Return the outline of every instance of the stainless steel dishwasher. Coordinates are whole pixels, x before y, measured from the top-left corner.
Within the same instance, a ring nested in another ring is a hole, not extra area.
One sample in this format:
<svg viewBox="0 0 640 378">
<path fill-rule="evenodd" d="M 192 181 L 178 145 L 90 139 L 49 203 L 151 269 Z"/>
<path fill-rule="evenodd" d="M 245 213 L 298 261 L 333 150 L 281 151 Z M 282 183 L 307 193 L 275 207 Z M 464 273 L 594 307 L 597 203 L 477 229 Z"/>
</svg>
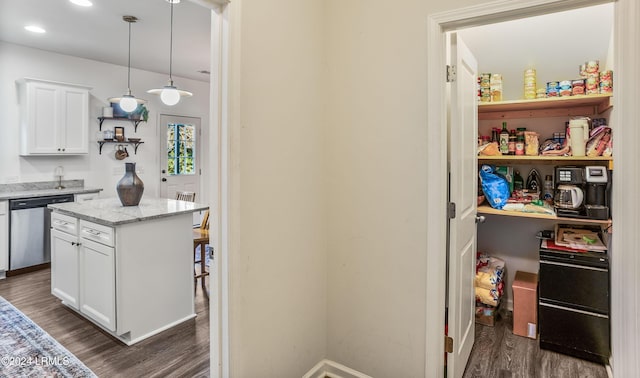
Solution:
<svg viewBox="0 0 640 378">
<path fill-rule="evenodd" d="M 47 208 L 47 204 L 74 202 L 73 194 L 9 200 L 10 215 L 9 264 L 8 276 L 31 270 L 50 262 L 50 212 Z"/>
</svg>

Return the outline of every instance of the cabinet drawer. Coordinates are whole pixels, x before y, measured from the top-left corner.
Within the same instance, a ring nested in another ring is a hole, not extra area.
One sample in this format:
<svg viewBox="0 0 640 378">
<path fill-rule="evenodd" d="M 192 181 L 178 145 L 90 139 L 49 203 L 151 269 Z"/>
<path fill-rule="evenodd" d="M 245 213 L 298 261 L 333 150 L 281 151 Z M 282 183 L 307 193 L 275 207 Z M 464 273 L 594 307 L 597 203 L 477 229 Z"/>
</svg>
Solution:
<svg viewBox="0 0 640 378">
<path fill-rule="evenodd" d="M 609 313 L 609 274 L 608 269 L 546 260 L 541 259 L 539 272 L 540 298 L 555 303 L 569 303 L 585 311 L 592 311 L 607 314 Z"/>
<path fill-rule="evenodd" d="M 95 242 L 109 246 L 114 246 L 114 232 L 113 228 L 106 226 L 83 220 L 80 220 L 80 237 L 84 239 L 95 241 Z"/>
<path fill-rule="evenodd" d="M 62 214 L 55 212 L 51 212 L 51 228 L 73 235 L 77 235 L 78 223 L 78 219 L 73 217 Z"/>
</svg>

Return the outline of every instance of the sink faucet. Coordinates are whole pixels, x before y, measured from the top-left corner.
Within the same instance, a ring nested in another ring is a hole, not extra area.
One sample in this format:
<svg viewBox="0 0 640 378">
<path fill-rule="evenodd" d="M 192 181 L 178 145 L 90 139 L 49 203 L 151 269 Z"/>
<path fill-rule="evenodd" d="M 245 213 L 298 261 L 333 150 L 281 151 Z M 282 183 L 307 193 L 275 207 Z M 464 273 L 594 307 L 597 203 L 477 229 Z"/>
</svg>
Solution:
<svg viewBox="0 0 640 378">
<path fill-rule="evenodd" d="M 58 186 L 54 188 L 57 189 L 63 189 L 66 187 L 62 186 L 62 177 L 64 173 L 64 170 L 62 166 L 59 166 L 55 168 L 54 175 L 58 177 Z"/>
</svg>

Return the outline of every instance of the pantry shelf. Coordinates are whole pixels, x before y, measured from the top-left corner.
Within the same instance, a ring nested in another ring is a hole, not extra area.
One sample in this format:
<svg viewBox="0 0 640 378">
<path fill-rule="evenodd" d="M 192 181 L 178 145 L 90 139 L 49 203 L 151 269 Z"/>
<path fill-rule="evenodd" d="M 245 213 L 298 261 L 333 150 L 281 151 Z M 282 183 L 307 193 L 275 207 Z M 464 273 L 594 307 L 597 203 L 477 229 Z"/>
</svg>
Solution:
<svg viewBox="0 0 640 378">
<path fill-rule="evenodd" d="M 585 156 L 581 157 L 571 156 L 524 156 L 505 155 L 501 156 L 478 156 L 478 163 L 499 164 L 503 164 L 507 163 L 516 164 L 530 164 L 534 162 L 541 164 L 574 164 L 587 165 L 589 164 L 605 162 L 609 170 L 613 170 L 613 157 L 604 157 L 600 156 L 596 157 L 589 157 Z"/>
<path fill-rule="evenodd" d="M 480 102 L 478 105 L 478 120 L 487 120 L 548 117 L 575 116 L 579 116 L 595 114 L 600 114 L 612 107 L 612 94 L 599 94 L 595 95 L 585 95 L 526 100 L 519 100 L 495 102 Z"/>
<path fill-rule="evenodd" d="M 559 217 L 555 215 L 521 212 L 495 209 L 487 205 L 480 205 L 477 209 L 478 214 L 494 215 L 529 218 L 544 219 L 555 221 L 563 221 L 577 223 L 599 224 L 602 225 L 609 226 L 613 223 L 610 219 L 606 220 L 601 220 L 578 218 Z"/>
</svg>

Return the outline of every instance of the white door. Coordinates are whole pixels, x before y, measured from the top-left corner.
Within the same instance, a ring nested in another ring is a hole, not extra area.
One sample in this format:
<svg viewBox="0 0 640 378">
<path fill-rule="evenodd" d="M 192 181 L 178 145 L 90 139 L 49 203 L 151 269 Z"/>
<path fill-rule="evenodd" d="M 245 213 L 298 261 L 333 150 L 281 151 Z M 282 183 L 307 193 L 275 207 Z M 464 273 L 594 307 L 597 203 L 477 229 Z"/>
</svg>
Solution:
<svg viewBox="0 0 640 378">
<path fill-rule="evenodd" d="M 451 64 L 455 65 L 456 77 L 450 85 L 451 95 L 449 133 L 449 161 L 450 177 L 449 190 L 450 202 L 455 203 L 455 215 L 450 221 L 448 260 L 448 334 L 453 340 L 453 352 L 448 354 L 447 367 L 448 377 L 458 377 L 462 376 L 474 342 L 475 316 L 475 297 L 473 285 L 475 274 L 476 251 L 477 171 L 477 62 L 467 47 L 457 35 L 451 33 Z"/>
<path fill-rule="evenodd" d="M 176 191 L 191 191 L 196 192 L 196 201 L 203 198 L 200 192 L 201 160 L 205 155 L 200 152 L 200 139 L 201 131 L 200 118 L 165 115 L 160 115 L 160 153 L 161 173 L 160 198 L 175 198 Z"/>
</svg>

